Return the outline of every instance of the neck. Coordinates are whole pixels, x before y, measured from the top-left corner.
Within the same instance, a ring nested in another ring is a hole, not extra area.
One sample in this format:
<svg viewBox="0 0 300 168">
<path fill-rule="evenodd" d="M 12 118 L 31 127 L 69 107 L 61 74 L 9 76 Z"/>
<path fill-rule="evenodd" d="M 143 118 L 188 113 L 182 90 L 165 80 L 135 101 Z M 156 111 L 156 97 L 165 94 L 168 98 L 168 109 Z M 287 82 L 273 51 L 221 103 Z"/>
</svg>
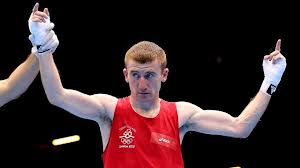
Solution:
<svg viewBox="0 0 300 168">
<path fill-rule="evenodd" d="M 152 101 L 138 101 L 131 97 L 130 95 L 130 102 L 132 107 L 135 111 L 143 116 L 148 117 L 152 117 L 156 116 L 159 112 L 160 106 L 160 100 L 159 98 Z"/>
</svg>

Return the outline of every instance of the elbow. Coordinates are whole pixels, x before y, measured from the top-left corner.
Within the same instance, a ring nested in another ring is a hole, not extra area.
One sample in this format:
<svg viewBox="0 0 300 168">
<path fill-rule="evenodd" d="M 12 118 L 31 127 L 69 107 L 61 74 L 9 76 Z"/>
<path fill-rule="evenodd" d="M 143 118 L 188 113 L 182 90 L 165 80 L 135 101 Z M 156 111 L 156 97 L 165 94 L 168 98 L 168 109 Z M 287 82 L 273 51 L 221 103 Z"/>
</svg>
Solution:
<svg viewBox="0 0 300 168">
<path fill-rule="evenodd" d="M 50 104 L 57 106 L 63 101 L 63 93 L 49 93 L 51 94 L 47 94 L 47 98 Z"/>
<path fill-rule="evenodd" d="M 12 94 L 8 94 L 7 96 L 8 102 L 11 101 L 18 99 L 22 94 L 10 93 Z"/>
<path fill-rule="evenodd" d="M 245 127 L 241 126 L 237 126 L 236 128 L 237 128 L 235 131 L 235 137 L 239 138 L 244 139 L 249 137 L 252 131 L 253 130 L 250 130 Z"/>
<path fill-rule="evenodd" d="M 236 138 L 245 139 L 249 137 L 250 133 L 249 131 L 234 130 L 232 133 L 231 137 Z"/>
<path fill-rule="evenodd" d="M 239 134 L 238 138 L 245 139 L 249 137 L 251 133 L 250 131 L 243 131 L 240 133 Z"/>
<path fill-rule="evenodd" d="M 232 126 L 234 134 L 235 137 L 244 139 L 249 137 L 253 130 L 255 125 L 254 124 L 250 122 L 246 122 L 242 121 L 238 118 L 236 118 L 233 123 L 235 123 Z"/>
<path fill-rule="evenodd" d="M 58 99 L 55 99 L 57 98 L 50 96 L 52 97 L 47 96 L 49 103 L 53 105 L 57 105 L 58 103 Z"/>
</svg>

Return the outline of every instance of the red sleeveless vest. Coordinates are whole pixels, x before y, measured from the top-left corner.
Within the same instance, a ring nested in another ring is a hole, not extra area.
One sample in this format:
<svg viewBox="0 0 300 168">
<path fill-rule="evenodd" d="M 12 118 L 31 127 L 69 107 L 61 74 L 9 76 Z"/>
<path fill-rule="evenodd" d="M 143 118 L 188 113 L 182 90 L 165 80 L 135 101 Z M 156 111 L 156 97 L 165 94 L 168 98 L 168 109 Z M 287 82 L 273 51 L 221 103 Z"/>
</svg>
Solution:
<svg viewBox="0 0 300 168">
<path fill-rule="evenodd" d="M 131 106 L 129 97 L 119 99 L 115 111 L 108 143 L 102 157 L 104 165 L 104 168 L 168 168 L 184 168 L 181 150 L 178 123 L 178 117 L 175 103 L 161 100 L 159 114 L 154 118 L 146 118 L 136 113 Z"/>
</svg>

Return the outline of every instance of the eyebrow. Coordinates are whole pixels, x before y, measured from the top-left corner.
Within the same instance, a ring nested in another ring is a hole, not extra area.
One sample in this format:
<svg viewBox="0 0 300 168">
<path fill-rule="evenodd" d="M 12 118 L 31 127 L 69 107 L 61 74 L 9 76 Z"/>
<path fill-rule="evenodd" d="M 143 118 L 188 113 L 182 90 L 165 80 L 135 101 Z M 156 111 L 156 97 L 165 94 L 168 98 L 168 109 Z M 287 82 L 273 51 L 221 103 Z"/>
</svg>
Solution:
<svg viewBox="0 0 300 168">
<path fill-rule="evenodd" d="M 146 70 L 148 71 L 144 71 L 144 73 L 157 73 L 153 70 Z M 130 73 L 140 73 L 140 71 L 136 70 L 131 70 Z"/>
<path fill-rule="evenodd" d="M 141 67 L 140 67 L 137 65 L 129 65 L 131 66 L 127 66 L 127 68 L 133 68 L 144 69 L 152 67 L 150 66 L 152 65 Z"/>
<path fill-rule="evenodd" d="M 138 73 L 140 71 L 133 70 L 131 71 L 129 72 L 131 73 Z"/>
</svg>

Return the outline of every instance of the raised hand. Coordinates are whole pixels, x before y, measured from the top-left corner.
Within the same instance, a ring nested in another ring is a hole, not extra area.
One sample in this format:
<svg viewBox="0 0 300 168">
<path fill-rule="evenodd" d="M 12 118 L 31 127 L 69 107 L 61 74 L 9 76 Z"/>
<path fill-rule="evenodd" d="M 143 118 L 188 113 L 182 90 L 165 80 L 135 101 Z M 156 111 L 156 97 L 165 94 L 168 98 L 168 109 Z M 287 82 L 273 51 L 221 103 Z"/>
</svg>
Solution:
<svg viewBox="0 0 300 168">
<path fill-rule="evenodd" d="M 280 51 L 281 49 L 281 39 L 279 39 L 276 44 L 275 49 L 271 54 L 264 56 L 263 63 L 263 69 L 265 78 L 263 83 L 261 89 L 271 95 L 276 89 L 281 79 L 286 67 L 286 58 L 282 55 Z"/>
<path fill-rule="evenodd" d="M 30 17 L 28 21 L 29 29 L 31 33 L 30 37 L 29 35 L 29 39 L 33 45 L 32 49 L 32 53 L 35 53 L 35 55 L 39 55 L 48 51 L 52 53 L 54 52 L 59 44 L 58 38 L 57 37 L 55 33 L 52 29 L 54 28 L 54 23 L 50 22 L 50 18 L 48 8 L 44 8 L 43 12 L 38 10 L 39 6 L 39 3 L 36 3 L 33 8 Z"/>
<path fill-rule="evenodd" d="M 38 9 L 39 7 L 39 3 L 36 3 L 33 8 L 32 11 L 32 12 L 28 21 L 29 30 L 30 30 L 32 37 L 30 37 L 33 44 L 38 46 L 42 45 L 46 42 L 45 39 L 46 35 L 54 28 L 54 24 L 50 22 L 50 18 L 48 9 L 46 8 L 45 7 L 43 11 L 39 11 Z"/>
</svg>

